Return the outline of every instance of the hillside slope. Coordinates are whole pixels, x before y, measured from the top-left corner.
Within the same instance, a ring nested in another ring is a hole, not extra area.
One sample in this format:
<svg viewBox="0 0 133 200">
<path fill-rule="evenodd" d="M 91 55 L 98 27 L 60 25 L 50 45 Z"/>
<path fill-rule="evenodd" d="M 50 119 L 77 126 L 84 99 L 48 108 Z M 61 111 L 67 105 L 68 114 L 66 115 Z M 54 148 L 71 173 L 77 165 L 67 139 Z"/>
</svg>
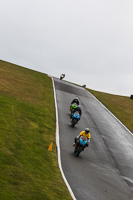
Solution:
<svg viewBox="0 0 133 200">
<path fill-rule="evenodd" d="M 88 89 L 88 91 L 89 91 L 101 102 L 118 118 L 132 133 L 133 131 L 133 100 L 128 97 L 124 96 L 115 95 L 101 92 L 96 91 Z"/>
<path fill-rule="evenodd" d="M 51 78 L 44 74 L 31 70 L 6 62 L 0 60 L 0 133 L 0 200 L 38 200 L 46 199 L 47 200 L 57 200 L 61 199 L 70 200 L 71 197 L 63 180 L 58 167 L 55 140 L 55 113 L 53 93 L 52 82 Z M 51 152 L 47 150 L 52 141 L 53 143 L 53 149 Z"/>
</svg>

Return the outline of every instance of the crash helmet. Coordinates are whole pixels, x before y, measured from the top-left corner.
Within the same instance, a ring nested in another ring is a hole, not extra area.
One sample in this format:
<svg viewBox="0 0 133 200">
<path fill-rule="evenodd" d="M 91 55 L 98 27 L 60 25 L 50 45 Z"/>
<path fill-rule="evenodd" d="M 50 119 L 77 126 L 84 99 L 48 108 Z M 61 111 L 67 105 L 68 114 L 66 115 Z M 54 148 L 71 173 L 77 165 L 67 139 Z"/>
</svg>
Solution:
<svg viewBox="0 0 133 200">
<path fill-rule="evenodd" d="M 90 132 L 89 128 L 85 128 L 85 134 L 88 134 Z"/>
<path fill-rule="evenodd" d="M 76 96 L 75 99 L 79 100 L 78 96 L 77 98 Z"/>
<path fill-rule="evenodd" d="M 75 103 L 73 104 L 72 105 L 72 109 L 76 109 L 77 108 L 77 104 Z"/>
</svg>

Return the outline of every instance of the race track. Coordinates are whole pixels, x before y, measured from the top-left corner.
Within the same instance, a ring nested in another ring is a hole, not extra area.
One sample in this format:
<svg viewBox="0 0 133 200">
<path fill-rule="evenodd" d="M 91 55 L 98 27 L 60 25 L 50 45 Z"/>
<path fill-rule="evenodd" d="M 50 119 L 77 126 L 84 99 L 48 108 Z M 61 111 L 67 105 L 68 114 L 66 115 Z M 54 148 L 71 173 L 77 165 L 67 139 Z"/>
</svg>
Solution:
<svg viewBox="0 0 133 200">
<path fill-rule="evenodd" d="M 54 83 L 55 87 L 57 104 L 58 112 L 60 145 L 61 151 L 61 161 L 63 170 L 66 178 L 77 200 L 133 200 L 133 137 L 131 133 L 98 101 L 87 91 L 85 89 L 55 78 L 54 79 Z M 84 152 L 81 153 L 79 157 L 75 157 L 73 152 L 74 148 L 72 145 L 75 137 L 86 127 L 90 127 L 91 140 L 89 148 L 86 148 Z M 72 99 L 77 96 L 79 97 L 80 103 L 82 110 L 82 116 L 80 121 L 73 129 L 70 125 L 70 114 L 69 109 Z"/>
</svg>

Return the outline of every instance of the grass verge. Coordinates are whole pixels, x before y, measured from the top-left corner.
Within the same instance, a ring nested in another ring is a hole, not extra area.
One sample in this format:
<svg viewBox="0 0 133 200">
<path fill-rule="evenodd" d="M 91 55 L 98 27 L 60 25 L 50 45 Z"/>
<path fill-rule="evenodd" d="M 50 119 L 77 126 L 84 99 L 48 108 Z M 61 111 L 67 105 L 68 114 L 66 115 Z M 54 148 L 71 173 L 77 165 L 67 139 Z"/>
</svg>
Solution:
<svg viewBox="0 0 133 200">
<path fill-rule="evenodd" d="M 52 83 L 51 79 L 45 74 L 31 70 L 0 60 L 0 172 L 0 200 L 60 200 L 68 200 L 72 199 L 62 178 L 58 165 L 57 160 L 55 140 L 55 113 L 53 93 Z M 49 145 L 54 142 L 52 152 L 48 151 Z"/>
<path fill-rule="evenodd" d="M 90 92 L 102 103 L 119 119 L 132 133 L 133 131 L 133 100 L 128 97 L 124 96 L 115 95 L 101 92 L 95 91 L 90 89 L 86 89 Z"/>
</svg>

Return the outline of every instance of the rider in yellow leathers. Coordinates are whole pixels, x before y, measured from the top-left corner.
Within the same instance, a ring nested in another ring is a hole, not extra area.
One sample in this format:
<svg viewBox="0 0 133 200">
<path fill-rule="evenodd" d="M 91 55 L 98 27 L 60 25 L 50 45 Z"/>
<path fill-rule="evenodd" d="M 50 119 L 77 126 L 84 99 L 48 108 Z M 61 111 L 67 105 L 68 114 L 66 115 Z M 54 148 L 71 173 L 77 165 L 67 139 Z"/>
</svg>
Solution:
<svg viewBox="0 0 133 200">
<path fill-rule="evenodd" d="M 85 128 L 85 130 L 80 133 L 80 135 L 75 138 L 75 143 L 73 143 L 73 145 L 74 147 L 77 140 L 78 139 L 82 136 L 86 136 L 88 141 L 86 145 L 84 146 L 87 147 L 89 146 L 90 139 L 91 137 L 89 128 Z"/>
</svg>

